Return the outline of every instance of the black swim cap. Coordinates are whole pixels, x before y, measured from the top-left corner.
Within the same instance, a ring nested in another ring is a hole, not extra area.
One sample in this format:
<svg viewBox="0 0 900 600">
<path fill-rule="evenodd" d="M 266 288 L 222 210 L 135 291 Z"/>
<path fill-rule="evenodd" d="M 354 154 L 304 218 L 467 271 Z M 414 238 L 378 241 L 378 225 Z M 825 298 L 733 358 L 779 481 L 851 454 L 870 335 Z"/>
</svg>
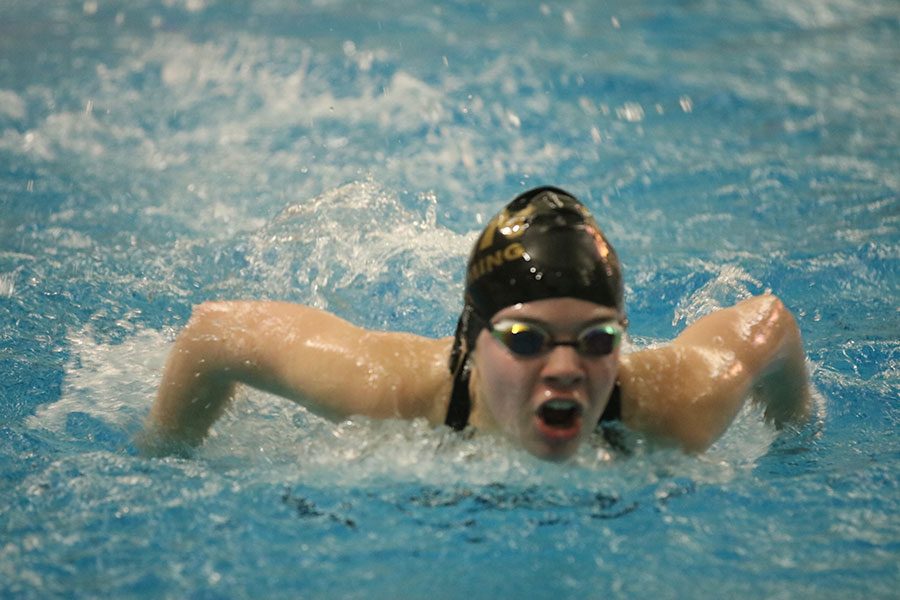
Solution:
<svg viewBox="0 0 900 600">
<path fill-rule="evenodd" d="M 488 320 L 501 309 L 515 304 L 550 298 L 571 297 L 615 308 L 624 321 L 624 294 L 620 265 L 616 254 L 587 208 L 569 193 L 554 187 L 539 187 L 519 195 L 489 222 L 476 242 L 469 259 L 466 279 L 465 306 L 457 328 L 456 340 L 451 358 L 451 370 L 455 372 L 463 355 L 472 350 L 475 339 Z"/>
</svg>

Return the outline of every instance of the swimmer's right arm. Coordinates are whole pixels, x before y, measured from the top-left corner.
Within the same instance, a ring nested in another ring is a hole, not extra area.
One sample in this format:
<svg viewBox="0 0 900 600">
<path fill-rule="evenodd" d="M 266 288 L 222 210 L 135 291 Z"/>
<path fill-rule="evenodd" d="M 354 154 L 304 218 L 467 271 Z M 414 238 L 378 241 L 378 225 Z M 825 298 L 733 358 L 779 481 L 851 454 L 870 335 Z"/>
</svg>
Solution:
<svg viewBox="0 0 900 600">
<path fill-rule="evenodd" d="M 143 446 L 199 445 L 233 398 L 237 384 L 241 383 L 294 400 L 318 414 L 335 419 L 355 414 L 379 418 L 425 418 L 434 423 L 440 422 L 444 406 L 437 399 L 446 396 L 447 372 L 445 363 L 449 342 L 405 334 L 367 331 L 329 313 L 301 305 L 276 302 L 217 302 L 198 305 L 185 328 L 178 336 L 167 361 L 161 385 L 149 415 Z"/>
</svg>

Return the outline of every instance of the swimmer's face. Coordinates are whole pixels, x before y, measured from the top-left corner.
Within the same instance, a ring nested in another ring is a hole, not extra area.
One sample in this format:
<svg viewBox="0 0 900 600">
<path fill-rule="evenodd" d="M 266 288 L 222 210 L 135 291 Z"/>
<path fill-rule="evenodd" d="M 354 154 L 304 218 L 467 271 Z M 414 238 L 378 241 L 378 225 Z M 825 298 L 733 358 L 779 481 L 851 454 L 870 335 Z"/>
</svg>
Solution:
<svg viewBox="0 0 900 600">
<path fill-rule="evenodd" d="M 611 352 L 598 356 L 586 355 L 570 345 L 559 345 L 532 356 L 524 356 L 514 353 L 486 329 L 479 334 L 474 355 L 477 426 L 485 428 L 496 427 L 531 453 L 543 459 L 558 461 L 570 457 L 577 449 L 580 443 L 591 435 L 607 403 L 616 379 L 619 362 L 619 344 Z M 617 326 L 617 313 L 615 309 L 572 298 L 558 298 L 519 304 L 500 310 L 491 320 L 492 325 L 509 328 L 511 322 L 536 325 L 551 335 L 556 342 L 570 342 L 592 327 L 607 324 Z"/>
</svg>

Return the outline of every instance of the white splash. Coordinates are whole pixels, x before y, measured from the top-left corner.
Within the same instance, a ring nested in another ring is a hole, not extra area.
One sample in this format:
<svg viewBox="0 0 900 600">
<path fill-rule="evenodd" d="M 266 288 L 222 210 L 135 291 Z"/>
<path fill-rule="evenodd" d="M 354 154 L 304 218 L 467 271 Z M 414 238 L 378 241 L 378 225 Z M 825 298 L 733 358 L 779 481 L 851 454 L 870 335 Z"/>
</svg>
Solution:
<svg viewBox="0 0 900 600">
<path fill-rule="evenodd" d="M 135 335 L 119 343 L 105 343 L 97 339 L 90 327 L 69 333 L 67 338 L 70 355 L 66 368 L 66 374 L 60 399 L 55 402 L 42 406 L 26 420 L 29 427 L 64 433 L 69 413 L 84 413 L 124 430 L 132 430 L 147 412 L 155 392 L 170 342 L 169 336 L 163 332 L 145 329 L 136 331 Z"/>
<path fill-rule="evenodd" d="M 12 297 L 15 292 L 15 280 L 16 272 L 14 271 L 9 273 L 0 274 L 0 297 Z"/>
<path fill-rule="evenodd" d="M 416 289 L 401 285 L 397 295 L 421 298 L 426 287 L 431 301 L 447 314 L 452 314 L 459 309 L 461 293 L 461 269 L 475 233 L 459 234 L 437 224 L 435 211 L 436 199 L 430 195 L 421 195 L 415 208 L 404 207 L 395 195 L 370 180 L 340 186 L 312 200 L 290 206 L 253 236 L 248 259 L 255 273 L 268 283 L 267 293 L 288 293 L 293 289 L 309 290 L 309 297 L 306 302 L 325 309 L 331 308 L 329 299 L 344 291 L 355 296 L 362 294 L 360 309 L 366 312 L 368 303 L 366 289 L 380 281 L 417 280 Z"/>
<path fill-rule="evenodd" d="M 761 283 L 742 268 L 736 265 L 725 265 L 718 268 L 718 272 L 715 276 L 692 293 L 683 297 L 679 302 L 674 313 L 672 324 L 676 325 L 683 320 L 688 325 L 704 316 L 752 296 L 751 286 L 758 288 L 762 287 Z"/>
<path fill-rule="evenodd" d="M 0 116 L 3 116 L 18 120 L 24 119 L 27 113 L 25 101 L 14 91 L 4 89 L 0 89 Z"/>
</svg>

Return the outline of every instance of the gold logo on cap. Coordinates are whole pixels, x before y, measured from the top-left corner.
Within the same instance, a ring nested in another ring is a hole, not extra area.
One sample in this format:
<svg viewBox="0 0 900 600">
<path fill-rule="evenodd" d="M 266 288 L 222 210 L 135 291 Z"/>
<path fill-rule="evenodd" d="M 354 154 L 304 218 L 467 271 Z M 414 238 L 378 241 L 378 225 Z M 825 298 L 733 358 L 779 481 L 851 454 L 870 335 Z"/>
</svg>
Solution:
<svg viewBox="0 0 900 600">
<path fill-rule="evenodd" d="M 480 240 L 478 247 L 479 252 L 483 251 L 493 245 L 495 236 L 498 230 L 507 239 L 515 239 L 524 234 L 528 224 L 528 220 L 534 213 L 536 209 L 530 204 L 520 210 L 512 213 L 505 209 L 498 214 L 488 225 L 484 231 Z"/>
</svg>

